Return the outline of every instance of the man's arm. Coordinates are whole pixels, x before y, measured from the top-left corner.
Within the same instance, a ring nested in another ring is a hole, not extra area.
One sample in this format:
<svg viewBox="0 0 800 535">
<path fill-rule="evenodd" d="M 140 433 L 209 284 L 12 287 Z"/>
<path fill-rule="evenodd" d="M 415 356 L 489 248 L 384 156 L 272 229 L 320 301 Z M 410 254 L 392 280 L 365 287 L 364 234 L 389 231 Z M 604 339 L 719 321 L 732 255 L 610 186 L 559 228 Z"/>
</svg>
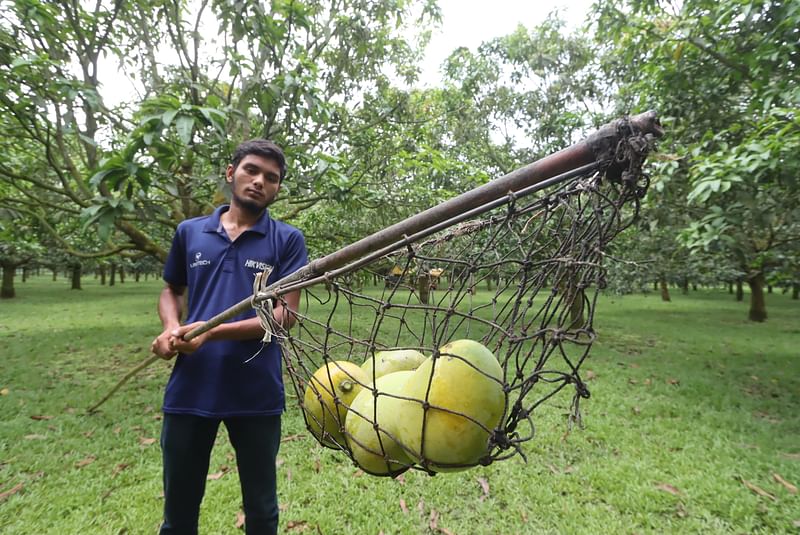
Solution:
<svg viewBox="0 0 800 535">
<path fill-rule="evenodd" d="M 174 346 L 174 338 L 173 331 L 180 326 L 180 319 L 182 311 L 182 297 L 186 287 L 175 286 L 167 284 L 162 291 L 159 297 L 158 306 L 158 313 L 163 326 L 163 330 L 161 334 L 155 338 L 151 346 L 151 351 L 164 359 L 169 359 L 175 356 L 177 352 Z"/>
</svg>

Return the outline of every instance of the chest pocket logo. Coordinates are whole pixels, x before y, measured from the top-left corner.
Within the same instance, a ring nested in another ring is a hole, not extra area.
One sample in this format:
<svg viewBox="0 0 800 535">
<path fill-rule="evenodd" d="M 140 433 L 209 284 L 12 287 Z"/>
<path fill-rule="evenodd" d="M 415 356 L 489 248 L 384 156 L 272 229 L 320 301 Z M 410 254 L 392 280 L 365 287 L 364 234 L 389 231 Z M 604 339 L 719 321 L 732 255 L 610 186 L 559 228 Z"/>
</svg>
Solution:
<svg viewBox="0 0 800 535">
<path fill-rule="evenodd" d="M 202 252 L 199 251 L 195 253 L 195 261 L 190 264 L 189 268 L 195 268 L 199 266 L 203 266 L 210 265 L 211 261 L 207 259 L 202 259 Z"/>
</svg>

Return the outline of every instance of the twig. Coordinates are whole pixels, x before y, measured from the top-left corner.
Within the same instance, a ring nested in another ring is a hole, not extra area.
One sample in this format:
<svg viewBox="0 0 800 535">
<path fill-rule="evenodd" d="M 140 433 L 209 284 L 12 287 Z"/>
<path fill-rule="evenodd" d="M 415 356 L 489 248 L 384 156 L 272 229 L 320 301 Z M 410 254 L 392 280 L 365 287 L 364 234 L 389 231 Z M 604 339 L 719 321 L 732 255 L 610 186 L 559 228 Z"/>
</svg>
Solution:
<svg viewBox="0 0 800 535">
<path fill-rule="evenodd" d="M 105 402 L 117 392 L 125 383 L 142 370 L 161 358 L 157 355 L 152 355 L 142 362 L 126 374 L 102 399 L 86 411 L 90 414 L 93 413 Z"/>
</svg>

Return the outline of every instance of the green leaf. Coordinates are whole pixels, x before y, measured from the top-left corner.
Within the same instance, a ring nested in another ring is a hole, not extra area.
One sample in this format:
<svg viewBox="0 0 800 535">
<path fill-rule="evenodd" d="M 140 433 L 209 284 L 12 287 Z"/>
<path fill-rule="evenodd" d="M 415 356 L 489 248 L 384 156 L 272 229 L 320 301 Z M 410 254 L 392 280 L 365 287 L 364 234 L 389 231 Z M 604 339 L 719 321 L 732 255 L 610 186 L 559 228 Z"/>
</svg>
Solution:
<svg viewBox="0 0 800 535">
<path fill-rule="evenodd" d="M 192 142 L 192 133 L 194 126 L 194 117 L 181 114 L 183 115 L 178 116 L 176 125 L 177 133 L 183 144 L 188 145 Z"/>
<path fill-rule="evenodd" d="M 180 110 L 176 109 L 172 109 L 165 112 L 161 115 L 161 120 L 165 126 L 169 127 L 172 123 L 173 120 Z"/>
</svg>

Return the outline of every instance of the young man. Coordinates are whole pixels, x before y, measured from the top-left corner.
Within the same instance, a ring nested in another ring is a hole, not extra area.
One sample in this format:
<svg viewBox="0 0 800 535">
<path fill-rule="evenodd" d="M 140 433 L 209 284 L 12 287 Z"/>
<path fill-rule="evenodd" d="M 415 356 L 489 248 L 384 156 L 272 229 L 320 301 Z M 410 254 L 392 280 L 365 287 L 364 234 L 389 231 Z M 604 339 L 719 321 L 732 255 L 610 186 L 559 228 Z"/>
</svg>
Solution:
<svg viewBox="0 0 800 535">
<path fill-rule="evenodd" d="M 252 310 L 187 342 L 181 337 L 200 324 L 252 294 L 255 274 L 272 269 L 269 284 L 307 264 L 307 254 L 303 236 L 299 230 L 270 218 L 267 208 L 276 198 L 287 170 L 283 151 L 269 140 L 250 140 L 239 145 L 225 174 L 232 191 L 231 204 L 218 207 L 212 215 L 187 220 L 178 225 L 164 270 L 165 287 L 160 294 L 158 309 L 164 330 L 152 343 L 152 350 L 166 360 L 178 356 L 166 389 L 163 409 L 164 415 L 161 439 L 165 501 L 161 534 L 197 534 L 200 504 L 203 497 L 211 452 L 220 422 L 224 423 L 235 450 L 244 506 L 246 534 L 277 534 L 278 514 L 275 461 L 280 442 L 280 417 L 285 405 L 279 349 L 275 339 L 262 349 L 263 328 Z M 288 329 L 294 317 L 279 303 L 274 306 L 274 319 Z M 188 289 L 187 323 L 180 325 L 182 295 Z M 296 292 L 284 296 L 289 309 L 297 310 L 300 294 Z"/>
</svg>

